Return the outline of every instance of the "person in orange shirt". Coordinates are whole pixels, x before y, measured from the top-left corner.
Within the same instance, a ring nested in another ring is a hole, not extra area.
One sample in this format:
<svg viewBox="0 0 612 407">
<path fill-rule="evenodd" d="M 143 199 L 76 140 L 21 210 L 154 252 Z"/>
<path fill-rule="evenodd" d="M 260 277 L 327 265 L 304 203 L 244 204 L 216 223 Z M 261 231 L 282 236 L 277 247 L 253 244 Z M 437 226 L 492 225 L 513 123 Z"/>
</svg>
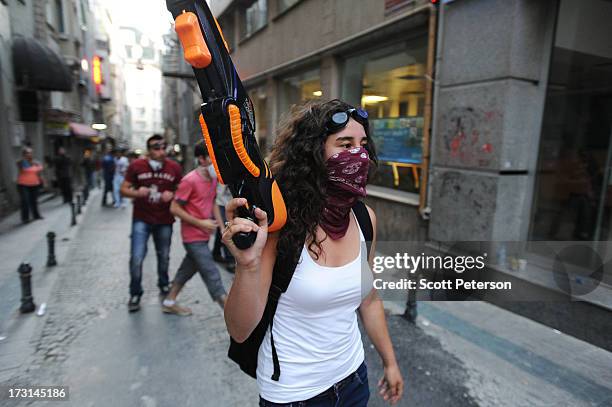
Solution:
<svg viewBox="0 0 612 407">
<path fill-rule="evenodd" d="M 40 173 L 44 169 L 41 164 L 33 159 L 33 153 L 31 147 L 25 147 L 22 152 L 22 159 L 17 162 L 18 172 L 17 184 L 21 202 L 21 219 L 23 223 L 29 222 L 31 213 L 34 220 L 43 219 L 38 210 L 37 200 L 39 190 L 43 183 Z"/>
</svg>

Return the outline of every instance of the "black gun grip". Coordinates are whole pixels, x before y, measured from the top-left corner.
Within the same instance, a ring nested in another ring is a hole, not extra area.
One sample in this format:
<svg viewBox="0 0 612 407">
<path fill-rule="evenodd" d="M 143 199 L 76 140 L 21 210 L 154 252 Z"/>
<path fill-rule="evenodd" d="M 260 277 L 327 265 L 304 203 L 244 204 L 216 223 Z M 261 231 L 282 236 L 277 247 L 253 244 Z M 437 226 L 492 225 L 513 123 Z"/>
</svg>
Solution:
<svg viewBox="0 0 612 407">
<path fill-rule="evenodd" d="M 247 249 L 253 245 L 255 241 L 258 233 L 253 231 L 248 233 L 242 232 L 235 234 L 232 239 L 237 248 L 243 250 Z M 249 220 L 255 223 L 258 223 L 253 213 L 253 211 L 244 207 L 237 208 L 237 215 L 242 218 Z"/>
</svg>

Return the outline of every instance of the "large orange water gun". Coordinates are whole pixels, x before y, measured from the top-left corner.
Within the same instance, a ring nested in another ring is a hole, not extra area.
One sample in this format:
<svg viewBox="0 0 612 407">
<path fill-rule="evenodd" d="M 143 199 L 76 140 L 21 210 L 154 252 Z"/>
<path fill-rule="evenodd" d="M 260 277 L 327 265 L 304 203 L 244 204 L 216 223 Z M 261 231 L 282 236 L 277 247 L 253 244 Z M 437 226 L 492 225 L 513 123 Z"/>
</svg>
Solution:
<svg viewBox="0 0 612 407">
<path fill-rule="evenodd" d="M 215 169 L 219 182 L 228 186 L 233 196 L 247 198 L 248 205 L 238 209 L 238 216 L 256 221 L 254 210 L 258 207 L 267 213 L 270 232 L 281 229 L 286 220 L 286 208 L 279 188 L 267 164 L 261 155 L 255 136 L 256 129 L 253 104 L 245 91 L 229 54 L 229 49 L 217 20 L 212 14 L 205 0 L 167 0 L 167 5 L 175 20 L 175 29 L 183 47 L 185 59 L 192 67 L 203 98 L 201 108 L 200 123 L 205 143 Z M 236 234 L 233 241 L 239 249 L 250 248 L 256 237 L 256 232 Z"/>
</svg>

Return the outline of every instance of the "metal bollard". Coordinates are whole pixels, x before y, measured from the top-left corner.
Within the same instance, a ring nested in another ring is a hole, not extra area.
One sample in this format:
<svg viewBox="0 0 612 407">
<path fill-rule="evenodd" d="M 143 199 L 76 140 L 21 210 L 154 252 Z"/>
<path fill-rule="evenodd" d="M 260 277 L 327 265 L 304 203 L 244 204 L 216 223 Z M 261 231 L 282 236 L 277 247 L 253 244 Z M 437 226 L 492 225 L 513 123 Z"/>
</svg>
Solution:
<svg viewBox="0 0 612 407">
<path fill-rule="evenodd" d="M 23 263 L 18 267 L 18 272 L 20 276 L 22 294 L 20 310 L 21 313 L 29 313 L 34 311 L 36 307 L 33 300 L 31 285 L 31 276 L 32 268 L 29 263 Z"/>
<path fill-rule="evenodd" d="M 76 209 L 77 209 L 76 211 L 77 215 L 81 215 L 82 195 L 79 193 L 77 194 L 76 195 L 76 201 L 77 199 L 76 206 L 77 204 Z"/>
<path fill-rule="evenodd" d="M 417 303 L 416 299 L 409 296 L 409 297 L 406 303 L 406 307 L 403 316 L 403 318 L 412 323 L 415 324 L 418 316 Z M 411 292 L 413 291 L 415 290 L 411 290 Z"/>
<path fill-rule="evenodd" d="M 57 265 L 57 263 L 55 255 L 55 240 L 56 234 L 51 231 L 47 233 L 46 238 L 47 236 L 48 250 L 47 267 L 52 267 Z"/>
<path fill-rule="evenodd" d="M 71 226 L 75 226 L 77 224 L 76 217 L 76 213 L 75 204 L 74 202 L 70 202 L 71 212 Z"/>
</svg>

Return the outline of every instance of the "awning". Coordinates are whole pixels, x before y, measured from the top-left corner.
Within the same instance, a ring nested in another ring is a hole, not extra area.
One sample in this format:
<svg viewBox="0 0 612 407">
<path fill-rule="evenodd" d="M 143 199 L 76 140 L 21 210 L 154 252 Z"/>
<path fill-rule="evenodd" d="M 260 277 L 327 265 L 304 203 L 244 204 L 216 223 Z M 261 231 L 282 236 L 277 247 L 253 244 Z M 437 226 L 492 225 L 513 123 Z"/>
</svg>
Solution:
<svg viewBox="0 0 612 407">
<path fill-rule="evenodd" d="M 98 132 L 86 124 L 70 122 L 69 125 L 70 130 L 73 135 L 78 138 L 85 138 L 98 137 Z"/>
<path fill-rule="evenodd" d="M 13 40 L 12 50 L 14 71 L 17 85 L 34 90 L 61 91 L 68 92 L 72 90 L 72 75 L 65 62 L 59 54 L 37 40 L 33 38 L 16 37 Z"/>
</svg>

